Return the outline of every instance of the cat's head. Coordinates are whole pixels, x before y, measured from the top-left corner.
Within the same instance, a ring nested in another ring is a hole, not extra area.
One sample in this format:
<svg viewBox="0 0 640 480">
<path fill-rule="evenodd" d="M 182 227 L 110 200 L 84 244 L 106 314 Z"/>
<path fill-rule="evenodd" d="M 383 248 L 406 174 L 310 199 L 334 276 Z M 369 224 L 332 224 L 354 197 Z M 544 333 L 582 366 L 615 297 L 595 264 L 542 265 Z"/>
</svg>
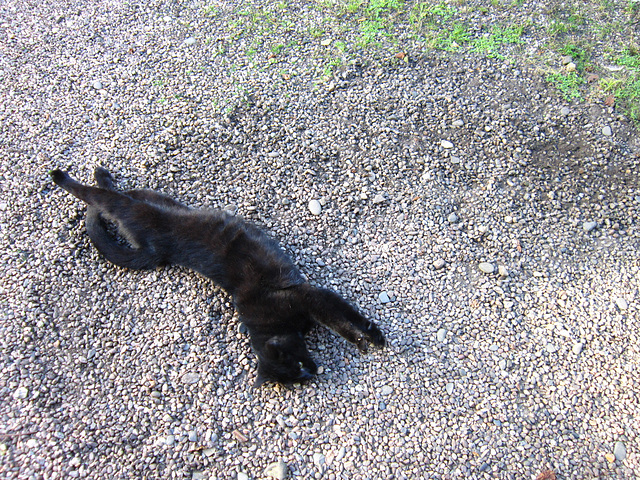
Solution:
<svg viewBox="0 0 640 480">
<path fill-rule="evenodd" d="M 295 333 L 275 335 L 270 337 L 262 343 L 254 346 L 259 361 L 258 368 L 258 377 L 255 384 L 256 387 L 270 381 L 285 384 L 296 383 L 311 379 L 317 372 L 317 366 L 309 354 L 302 334 L 295 332 Z"/>
</svg>

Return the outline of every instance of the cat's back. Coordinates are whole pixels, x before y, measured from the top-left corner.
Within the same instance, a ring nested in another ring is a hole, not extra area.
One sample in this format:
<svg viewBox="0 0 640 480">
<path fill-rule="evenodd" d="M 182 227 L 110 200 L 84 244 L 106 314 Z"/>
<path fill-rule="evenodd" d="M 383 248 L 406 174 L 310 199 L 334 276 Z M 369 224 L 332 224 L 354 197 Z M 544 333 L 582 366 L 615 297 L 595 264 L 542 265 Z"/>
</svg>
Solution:
<svg viewBox="0 0 640 480">
<path fill-rule="evenodd" d="M 174 262 L 195 270 L 210 278 L 233 294 L 239 290 L 260 287 L 271 289 L 287 288 L 304 282 L 303 278 L 289 257 L 282 249 L 276 241 L 255 225 L 239 217 L 220 210 L 176 210 L 171 211 L 176 236 L 180 238 L 180 251 L 176 252 Z"/>
</svg>

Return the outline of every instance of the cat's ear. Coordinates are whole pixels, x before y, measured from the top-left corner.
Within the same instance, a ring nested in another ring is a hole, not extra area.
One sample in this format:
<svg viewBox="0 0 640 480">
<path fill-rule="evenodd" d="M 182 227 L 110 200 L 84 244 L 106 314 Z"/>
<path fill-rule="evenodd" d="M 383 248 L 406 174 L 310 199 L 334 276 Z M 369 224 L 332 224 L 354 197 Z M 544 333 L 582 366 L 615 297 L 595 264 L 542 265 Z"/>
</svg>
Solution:
<svg viewBox="0 0 640 480">
<path fill-rule="evenodd" d="M 265 383 L 269 381 L 268 377 L 264 375 L 264 374 L 259 367 L 257 377 L 253 385 L 253 388 L 257 388 L 256 389 L 260 387 Z"/>
</svg>

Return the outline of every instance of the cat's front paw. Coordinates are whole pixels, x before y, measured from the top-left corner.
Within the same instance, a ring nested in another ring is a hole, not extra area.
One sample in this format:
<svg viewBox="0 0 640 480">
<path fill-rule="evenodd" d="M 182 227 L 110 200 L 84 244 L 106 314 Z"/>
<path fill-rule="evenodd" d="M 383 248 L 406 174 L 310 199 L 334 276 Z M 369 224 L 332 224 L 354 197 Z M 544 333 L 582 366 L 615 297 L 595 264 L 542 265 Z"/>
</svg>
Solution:
<svg viewBox="0 0 640 480">
<path fill-rule="evenodd" d="M 386 340 L 383 334 L 373 322 L 367 321 L 360 335 L 356 339 L 355 344 L 362 353 L 367 353 L 368 351 L 369 343 L 379 347 L 384 347 L 386 344 Z"/>
<path fill-rule="evenodd" d="M 382 347 L 386 346 L 386 340 L 383 333 L 379 329 L 374 323 L 369 321 L 367 325 L 366 324 L 366 329 L 365 334 L 369 342 L 377 346 Z"/>
</svg>

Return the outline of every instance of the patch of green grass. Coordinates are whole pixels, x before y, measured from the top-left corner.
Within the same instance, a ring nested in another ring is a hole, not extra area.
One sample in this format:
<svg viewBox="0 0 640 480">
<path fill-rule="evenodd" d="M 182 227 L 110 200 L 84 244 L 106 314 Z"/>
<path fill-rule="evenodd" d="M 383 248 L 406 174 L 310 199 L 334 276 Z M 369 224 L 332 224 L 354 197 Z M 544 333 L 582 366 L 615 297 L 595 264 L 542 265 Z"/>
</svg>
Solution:
<svg viewBox="0 0 640 480">
<path fill-rule="evenodd" d="M 433 27 L 439 24 L 448 22 L 453 17 L 457 14 L 457 9 L 454 7 L 444 3 L 436 4 L 435 5 L 428 2 L 419 2 L 413 6 L 409 14 L 409 23 L 417 30 L 421 30 L 426 27 Z"/>
<path fill-rule="evenodd" d="M 554 72 L 547 74 L 546 79 L 555 85 L 562 93 L 566 100 L 583 98 L 580 92 L 580 86 L 585 83 L 585 80 L 575 72 Z"/>
<path fill-rule="evenodd" d="M 514 25 L 504 27 L 496 26 L 492 28 L 490 33 L 484 35 L 471 40 L 470 45 L 470 51 L 483 54 L 493 58 L 505 58 L 499 53 L 499 49 L 506 44 L 515 44 L 522 43 L 521 37 L 525 26 Z"/>
<path fill-rule="evenodd" d="M 588 63 L 588 54 L 585 49 L 577 45 L 572 43 L 568 43 L 560 48 L 559 52 L 564 55 L 571 56 L 575 64 L 578 71 L 583 72 Z"/>
<path fill-rule="evenodd" d="M 452 29 L 437 36 L 434 47 L 447 51 L 456 51 L 469 41 L 469 34 L 465 25 L 457 23 L 452 26 Z"/>
</svg>

